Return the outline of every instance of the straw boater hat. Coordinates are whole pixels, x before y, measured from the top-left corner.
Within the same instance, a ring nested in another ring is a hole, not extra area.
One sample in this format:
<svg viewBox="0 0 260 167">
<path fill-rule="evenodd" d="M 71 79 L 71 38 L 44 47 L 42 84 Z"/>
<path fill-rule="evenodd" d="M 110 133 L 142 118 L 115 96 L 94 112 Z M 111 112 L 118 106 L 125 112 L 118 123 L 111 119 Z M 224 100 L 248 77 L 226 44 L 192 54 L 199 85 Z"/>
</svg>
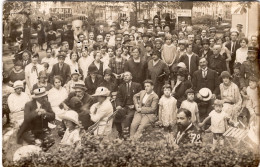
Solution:
<svg viewBox="0 0 260 167">
<path fill-rule="evenodd" d="M 69 110 L 67 111 L 63 114 L 59 116 L 62 120 L 67 120 L 71 121 L 77 125 L 79 125 L 79 122 L 78 113 L 72 110 Z"/>
<path fill-rule="evenodd" d="M 74 75 L 79 75 L 80 76 L 79 70 L 75 69 L 71 74 L 71 76 Z"/>
<path fill-rule="evenodd" d="M 199 94 L 201 95 L 203 101 L 209 101 L 211 99 L 212 95 L 212 93 L 210 89 L 206 88 L 203 88 L 199 90 Z"/>
<path fill-rule="evenodd" d="M 71 88 L 76 89 L 78 88 L 83 90 L 87 90 L 87 89 L 83 83 L 76 83 L 74 87 Z"/>
<path fill-rule="evenodd" d="M 177 67 L 186 68 L 186 67 L 185 63 L 181 62 L 180 61 L 177 65 Z"/>
<path fill-rule="evenodd" d="M 105 87 L 98 87 L 96 90 L 94 95 L 91 95 L 95 97 L 96 96 L 109 96 L 110 95 L 110 91 Z"/>
<path fill-rule="evenodd" d="M 32 98 L 35 99 L 45 96 L 47 96 L 47 93 L 44 87 L 40 88 L 38 88 L 33 91 L 33 93 Z"/>
<path fill-rule="evenodd" d="M 14 90 L 18 88 L 24 88 L 23 81 L 19 80 L 17 81 L 15 81 L 13 85 Z"/>
</svg>

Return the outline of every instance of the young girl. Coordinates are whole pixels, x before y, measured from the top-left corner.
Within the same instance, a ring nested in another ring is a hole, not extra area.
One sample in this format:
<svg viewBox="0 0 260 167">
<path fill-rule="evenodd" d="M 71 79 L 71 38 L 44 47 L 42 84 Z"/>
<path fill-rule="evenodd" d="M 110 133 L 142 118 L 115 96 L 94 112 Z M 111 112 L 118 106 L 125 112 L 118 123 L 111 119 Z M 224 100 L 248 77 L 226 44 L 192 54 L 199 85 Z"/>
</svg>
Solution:
<svg viewBox="0 0 260 167">
<path fill-rule="evenodd" d="M 242 64 L 243 62 L 247 60 L 248 46 L 247 47 L 248 43 L 248 39 L 246 38 L 242 38 L 240 41 L 240 46 L 241 46 L 240 48 L 236 50 L 236 58 L 235 62 L 238 62 Z"/>
<path fill-rule="evenodd" d="M 223 134 L 226 130 L 227 121 L 229 120 L 228 115 L 224 112 L 222 112 L 224 101 L 216 99 L 214 102 L 214 110 L 213 110 L 210 112 L 208 117 L 201 123 L 199 123 L 199 127 L 203 126 L 210 118 L 211 120 L 211 131 L 213 134 L 213 148 L 215 148 L 219 141 L 219 144 L 223 146 L 224 144 L 224 139 Z"/>
<path fill-rule="evenodd" d="M 185 91 L 186 97 L 187 95 L 187 100 L 184 100 L 181 105 L 180 108 L 184 108 L 190 111 L 192 115 L 191 118 L 192 123 L 196 126 L 200 122 L 198 106 L 196 102 L 194 100 L 195 93 L 193 89 L 188 89 Z"/>
<path fill-rule="evenodd" d="M 162 59 L 168 66 L 172 66 L 172 65 L 179 60 L 175 59 L 177 58 L 177 50 L 173 43 L 172 42 L 172 35 L 169 34 L 165 36 L 165 43 L 162 47 L 162 52 L 161 50 L 162 56 L 161 54 L 162 58 Z"/>
<path fill-rule="evenodd" d="M 163 90 L 164 94 L 159 101 L 159 122 L 161 122 L 164 127 L 164 130 L 169 132 L 171 129 L 176 123 L 177 108 L 176 103 L 177 105 L 177 100 L 173 97 L 171 95 L 172 88 L 171 85 L 167 84 L 163 86 Z"/>
<path fill-rule="evenodd" d="M 79 124 L 78 113 L 72 110 L 68 110 L 67 112 L 60 116 L 64 123 L 66 127 L 66 130 L 64 135 L 62 139 L 60 144 L 65 145 L 74 145 L 76 142 L 79 146 L 81 139 L 79 133 L 80 133 Z"/>
</svg>

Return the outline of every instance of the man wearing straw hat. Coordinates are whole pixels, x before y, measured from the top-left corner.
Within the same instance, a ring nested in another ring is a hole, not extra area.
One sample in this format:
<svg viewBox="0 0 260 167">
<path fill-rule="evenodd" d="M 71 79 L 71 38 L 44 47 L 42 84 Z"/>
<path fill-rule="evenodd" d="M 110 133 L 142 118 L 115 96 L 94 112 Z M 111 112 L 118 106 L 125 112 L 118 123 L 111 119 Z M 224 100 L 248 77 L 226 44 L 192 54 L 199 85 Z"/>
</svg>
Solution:
<svg viewBox="0 0 260 167">
<path fill-rule="evenodd" d="M 8 102 L 8 106 L 10 110 L 10 118 L 11 123 L 18 124 L 19 126 L 23 122 L 24 116 L 24 107 L 27 102 L 30 101 L 29 95 L 24 92 L 21 91 L 25 88 L 24 87 L 23 81 L 17 80 L 19 81 L 15 81 L 13 87 L 15 91 L 15 92 L 10 94 L 7 101 Z"/>
<path fill-rule="evenodd" d="M 53 111 L 52 110 L 51 106 L 47 99 L 47 93 L 45 89 L 46 88 L 38 88 L 33 91 L 34 96 L 33 94 L 32 96 L 33 100 L 28 102 L 25 104 L 24 113 L 24 121 L 21 126 L 17 134 L 17 141 L 20 145 L 24 141 L 28 143 L 29 144 L 35 144 L 38 138 L 41 142 L 41 146 L 46 149 L 48 149 L 54 142 L 54 141 L 51 137 L 48 126 L 48 123 L 54 120 L 55 119 L 55 115 Z"/>
<path fill-rule="evenodd" d="M 108 119 L 113 113 L 113 107 L 108 97 L 109 95 L 110 97 L 110 91 L 105 87 L 98 87 L 96 90 L 94 95 L 91 96 L 96 97 L 98 102 L 92 105 L 90 109 L 90 114 L 91 120 L 95 122 L 99 122 L 97 129 L 94 132 L 95 135 L 109 135 L 112 131 L 112 125 L 113 121 L 109 121 Z"/>
</svg>

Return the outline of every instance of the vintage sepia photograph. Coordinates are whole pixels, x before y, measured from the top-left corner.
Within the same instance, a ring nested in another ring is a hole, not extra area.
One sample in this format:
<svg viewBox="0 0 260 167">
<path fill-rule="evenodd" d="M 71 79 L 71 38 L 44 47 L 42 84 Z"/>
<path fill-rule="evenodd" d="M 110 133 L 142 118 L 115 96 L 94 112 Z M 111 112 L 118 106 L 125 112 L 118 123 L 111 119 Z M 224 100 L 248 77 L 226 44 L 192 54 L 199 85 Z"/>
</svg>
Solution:
<svg viewBox="0 0 260 167">
<path fill-rule="evenodd" d="M 226 167 L 260 167 L 260 95 L 260 60 L 259 53 L 260 35 L 260 3 L 256 1 L 140 1 L 10 1 L 3 1 L 2 7 L 2 166 L 7 167 L 19 166 L 42 167 L 49 166 L 74 167 L 159 167 L 212 167 L 217 166 Z"/>
</svg>

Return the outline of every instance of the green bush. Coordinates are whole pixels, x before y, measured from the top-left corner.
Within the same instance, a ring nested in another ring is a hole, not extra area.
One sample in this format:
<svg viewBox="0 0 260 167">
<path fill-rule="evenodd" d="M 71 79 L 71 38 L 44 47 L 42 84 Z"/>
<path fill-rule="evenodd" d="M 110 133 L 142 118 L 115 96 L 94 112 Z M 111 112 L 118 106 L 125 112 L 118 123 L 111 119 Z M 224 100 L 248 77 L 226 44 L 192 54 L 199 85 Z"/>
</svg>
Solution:
<svg viewBox="0 0 260 167">
<path fill-rule="evenodd" d="M 171 137 L 174 134 L 168 134 L 158 128 L 152 129 L 152 131 L 147 130 L 141 138 L 141 139 L 137 141 L 116 139 L 110 140 L 109 138 L 103 139 L 101 137 L 89 136 L 84 135 L 82 139 L 82 147 L 77 150 L 70 147 L 64 147 L 56 146 L 47 152 L 25 159 L 19 162 L 19 166 L 98 166 L 164 166 L 174 166 L 178 167 L 182 166 L 186 167 L 195 166 L 258 166 L 259 162 L 259 154 L 258 156 L 244 147 L 232 148 L 231 146 L 219 147 L 213 151 L 211 151 L 211 145 L 201 144 L 203 145 L 194 145 L 190 144 L 184 145 L 178 148 L 173 146 L 168 140 L 164 140 L 167 135 Z M 4 166 L 13 166 L 14 164 L 4 161 Z"/>
</svg>

